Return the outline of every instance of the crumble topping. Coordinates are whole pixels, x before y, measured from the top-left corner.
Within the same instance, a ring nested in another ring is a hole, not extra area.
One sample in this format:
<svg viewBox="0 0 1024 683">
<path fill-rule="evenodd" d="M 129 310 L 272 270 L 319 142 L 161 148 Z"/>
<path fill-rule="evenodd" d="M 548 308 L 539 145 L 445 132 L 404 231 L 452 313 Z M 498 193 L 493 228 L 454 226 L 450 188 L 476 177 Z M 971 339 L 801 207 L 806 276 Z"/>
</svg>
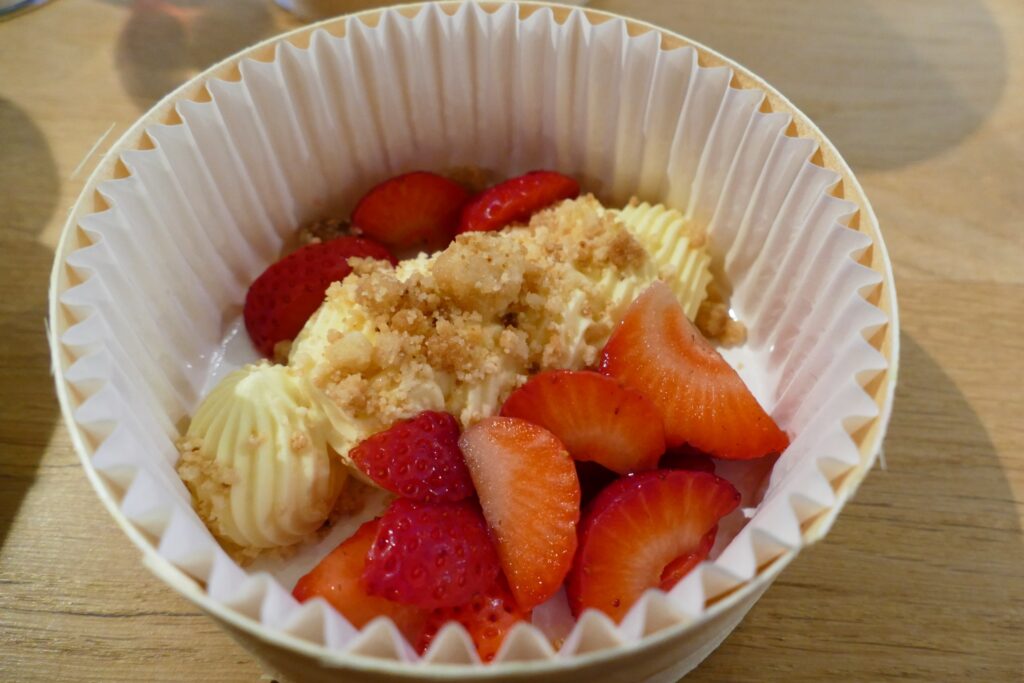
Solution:
<svg viewBox="0 0 1024 683">
<path fill-rule="evenodd" d="M 403 261 L 397 266 L 371 259 L 352 259 L 353 274 L 328 289 L 326 301 L 293 345 L 290 364 L 304 369 L 345 418 L 375 430 L 425 409 L 449 410 L 465 425 L 494 412 L 508 393 L 524 382 L 530 373 L 549 368 L 580 368 L 593 364 L 625 304 L 609 294 L 608 282 L 636 282 L 639 289 L 657 277 L 657 268 L 642 245 L 589 194 L 534 214 L 528 225 L 513 226 L 497 232 L 462 233 L 444 252 Z"/>
</svg>

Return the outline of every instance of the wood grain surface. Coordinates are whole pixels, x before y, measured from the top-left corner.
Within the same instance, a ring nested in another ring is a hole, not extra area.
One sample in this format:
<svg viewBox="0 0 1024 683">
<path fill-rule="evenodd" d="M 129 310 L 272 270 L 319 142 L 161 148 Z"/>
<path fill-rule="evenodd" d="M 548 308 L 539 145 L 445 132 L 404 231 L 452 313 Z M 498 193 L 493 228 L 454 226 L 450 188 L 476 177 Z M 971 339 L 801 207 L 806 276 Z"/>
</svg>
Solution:
<svg viewBox="0 0 1024 683">
<path fill-rule="evenodd" d="M 873 471 L 826 541 L 802 553 L 723 646 L 686 681 L 826 680 L 1024 681 L 1024 183 L 1024 4 L 1019 0 L 783 0 L 620 1 L 590 4 L 649 20 L 705 42 L 763 75 L 820 124 L 856 170 L 878 213 L 894 261 L 903 326 L 901 379 L 885 452 L 887 468 Z M 0 318 L 5 330 L 0 355 L 0 681 L 258 681 L 259 664 L 195 608 L 146 572 L 135 550 L 106 514 L 86 481 L 60 421 L 49 372 L 44 325 L 48 273 L 63 217 L 97 158 L 86 153 L 112 125 L 101 151 L 157 99 L 198 70 L 248 44 L 298 24 L 269 1 L 59 0 L 0 23 Z"/>
</svg>

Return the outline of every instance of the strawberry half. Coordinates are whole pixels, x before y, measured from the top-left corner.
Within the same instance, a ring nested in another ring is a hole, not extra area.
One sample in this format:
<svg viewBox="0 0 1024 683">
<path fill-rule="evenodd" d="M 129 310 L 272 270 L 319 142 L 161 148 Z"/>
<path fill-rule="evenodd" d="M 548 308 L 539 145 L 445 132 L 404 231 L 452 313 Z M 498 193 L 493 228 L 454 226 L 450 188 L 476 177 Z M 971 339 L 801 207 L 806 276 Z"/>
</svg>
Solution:
<svg viewBox="0 0 1024 683">
<path fill-rule="evenodd" d="M 461 213 L 471 196 L 463 186 L 451 180 L 430 172 L 417 171 L 394 177 L 377 185 L 361 198 L 352 214 L 352 223 L 365 234 L 395 249 L 403 249 L 418 246 L 434 249 L 444 247 L 453 238 L 459 223 Z"/>
<path fill-rule="evenodd" d="M 418 648 L 421 654 L 426 650 L 439 630 L 450 621 L 455 621 L 463 625 L 468 632 L 482 661 L 487 662 L 492 661 L 507 634 L 516 623 L 529 619 L 530 613 L 519 608 L 504 578 L 500 576 L 487 590 L 473 596 L 467 603 L 455 607 L 434 609 L 428 616 L 423 635 Z"/>
<path fill-rule="evenodd" d="M 571 565 L 576 548 L 576 527 L 580 512 L 580 487 L 573 461 L 559 440 L 542 427 L 515 418 L 493 417 L 482 420 L 463 432 L 460 443 L 486 519 L 496 543 L 503 570 L 518 605 L 524 609 L 530 609 L 552 596 L 561 585 Z"/>
<path fill-rule="evenodd" d="M 561 200 L 577 197 L 580 191 L 578 181 L 557 172 L 538 170 L 507 180 L 482 192 L 463 208 L 458 232 L 498 230 L 512 223 L 525 222 L 535 213 Z"/>
<path fill-rule="evenodd" d="M 666 448 L 661 415 L 656 406 L 641 394 L 613 378 L 589 371 L 554 370 L 537 374 L 511 394 L 501 408 L 501 415 L 523 419 L 548 429 L 561 441 L 574 459 L 596 462 L 613 471 L 622 474 L 656 467 L 660 456 Z"/>
<path fill-rule="evenodd" d="M 356 628 L 361 628 L 376 617 L 385 616 L 391 618 L 409 641 L 414 644 L 421 638 L 428 613 L 424 610 L 390 601 L 370 594 L 362 577 L 368 553 L 378 534 L 380 519 L 375 519 L 361 525 L 354 535 L 342 543 L 322 560 L 316 567 L 298 581 L 291 594 L 299 601 L 304 602 L 318 596 L 322 597 L 336 609 Z"/>
<path fill-rule="evenodd" d="M 580 528 L 580 545 L 567 587 L 570 605 L 577 616 L 588 608 L 600 609 L 617 622 L 647 589 L 673 584 L 701 560 L 709 549 L 708 538 L 721 518 L 737 507 L 741 496 L 727 481 L 706 473 L 677 470 L 655 470 L 620 479 L 600 493 L 588 509 Z"/>
<path fill-rule="evenodd" d="M 347 259 L 355 257 L 380 259 L 396 263 L 395 259 L 385 247 L 370 240 L 353 237 L 341 237 L 326 242 L 309 244 L 269 266 L 251 285 L 247 293 L 243 311 L 246 328 L 254 345 L 266 357 L 272 357 L 274 346 L 279 342 L 294 339 L 310 317 L 324 301 L 326 291 L 330 284 L 343 279 L 352 271 Z"/>
<path fill-rule="evenodd" d="M 602 352 L 601 371 L 624 382 L 649 398 L 662 413 L 668 446 L 688 444 L 714 457 L 726 459 L 751 459 L 783 451 L 789 444 L 788 437 L 758 403 L 737 373 L 689 321 L 670 288 L 662 282 L 655 282 L 633 302 Z"/>
<path fill-rule="evenodd" d="M 360 469 L 382 487 L 403 497 L 428 502 L 447 501 L 454 502 L 470 497 L 474 494 L 473 484 L 458 446 L 459 424 L 448 412 L 424 411 L 411 418 L 394 423 L 390 428 L 369 437 L 350 450 L 349 456 Z"/>
<path fill-rule="evenodd" d="M 370 593 L 400 603 L 429 609 L 459 605 L 467 601 L 476 593 L 487 589 L 500 573 L 499 560 L 489 536 L 487 526 L 475 502 L 467 501 L 456 503 L 427 503 L 403 499 L 395 500 L 381 518 L 377 536 L 368 554 L 363 577 Z"/>
</svg>

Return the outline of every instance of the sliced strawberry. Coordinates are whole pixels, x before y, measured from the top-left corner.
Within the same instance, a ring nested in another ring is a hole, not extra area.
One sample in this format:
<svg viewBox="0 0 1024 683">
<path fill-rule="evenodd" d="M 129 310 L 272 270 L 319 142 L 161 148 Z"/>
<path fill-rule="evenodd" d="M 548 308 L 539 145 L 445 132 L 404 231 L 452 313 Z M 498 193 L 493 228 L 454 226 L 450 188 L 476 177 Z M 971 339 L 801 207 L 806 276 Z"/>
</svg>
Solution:
<svg viewBox="0 0 1024 683">
<path fill-rule="evenodd" d="M 662 572 L 661 579 L 659 586 L 663 591 L 668 591 L 673 587 L 695 567 L 707 558 L 714 544 L 717 533 L 717 525 L 702 538 L 696 550 L 688 554 L 680 556 L 668 564 Z"/>
<path fill-rule="evenodd" d="M 443 626 L 450 621 L 456 621 L 465 627 L 472 639 L 481 660 L 485 662 L 492 661 L 507 634 L 516 623 L 530 619 L 530 612 L 520 609 L 504 578 L 499 575 L 498 579 L 486 590 L 473 596 L 467 603 L 456 607 L 435 609 L 430 614 L 425 625 L 424 634 L 419 643 L 419 652 L 423 653 Z"/>
<path fill-rule="evenodd" d="M 409 419 L 396 422 L 387 430 L 377 433 L 361 442 L 349 452 L 349 456 L 360 469 L 382 487 L 404 497 L 428 502 L 445 501 L 455 502 L 470 497 L 474 494 L 473 484 L 458 445 L 459 425 L 456 419 L 446 412 L 425 411 Z"/>
<path fill-rule="evenodd" d="M 682 576 L 681 570 L 690 570 L 691 556 L 699 556 L 709 534 L 723 517 L 739 505 L 740 494 L 725 480 L 706 473 L 676 470 L 655 470 L 623 478 L 606 488 L 589 507 L 580 528 L 580 545 L 567 586 L 570 605 L 577 616 L 586 608 L 599 609 L 618 622 L 646 590 Z"/>
<path fill-rule="evenodd" d="M 533 171 L 498 184 L 486 190 L 473 199 L 462 211 L 458 232 L 497 230 L 513 223 L 527 221 L 535 213 L 558 201 L 578 196 L 580 189 L 578 182 L 567 176 L 551 171 Z"/>
<path fill-rule="evenodd" d="M 657 467 L 664 469 L 679 469 L 705 472 L 714 474 L 716 470 L 714 462 L 710 456 L 685 444 L 672 449 L 663 454 Z"/>
<path fill-rule="evenodd" d="M 470 193 L 460 184 L 433 173 L 418 171 L 396 176 L 377 185 L 361 198 L 352 215 L 352 222 L 365 234 L 397 250 L 421 245 L 434 250 L 443 247 L 453 238 L 458 226 L 462 209 L 470 199 Z"/>
<path fill-rule="evenodd" d="M 613 333 L 602 353 L 601 370 L 638 390 L 657 405 L 662 414 L 669 447 L 686 443 L 714 457 L 739 460 L 756 458 L 783 451 L 789 444 L 788 437 L 758 403 L 737 373 L 688 320 L 670 288 L 662 282 L 655 282 L 631 304 L 618 328 Z"/>
<path fill-rule="evenodd" d="M 569 569 L 576 547 L 576 527 L 580 512 L 580 487 L 573 461 L 559 440 L 543 428 L 515 418 L 493 417 L 482 420 L 463 432 L 460 443 L 492 535 L 496 541 L 501 564 L 517 603 L 524 609 L 531 609 L 557 592 Z"/>
<path fill-rule="evenodd" d="M 248 290 L 244 306 L 244 317 L 246 328 L 253 343 L 264 356 L 271 357 L 276 343 L 293 339 L 324 300 L 326 290 L 331 283 L 344 279 L 351 271 L 347 260 L 352 257 L 381 259 L 396 263 L 395 259 L 385 247 L 370 240 L 352 237 L 342 237 L 325 242 L 309 244 L 269 266 L 252 284 Z"/>
<path fill-rule="evenodd" d="M 409 641 L 415 644 L 421 638 L 428 611 L 396 603 L 370 594 L 362 578 L 367 556 L 377 536 L 380 520 L 375 519 L 365 523 L 350 537 L 329 554 L 312 570 L 298 581 L 293 590 L 293 596 L 302 603 L 317 596 L 322 597 L 339 611 L 356 628 L 362 627 L 378 616 L 390 617 Z"/>
<path fill-rule="evenodd" d="M 377 537 L 369 552 L 363 576 L 370 593 L 396 602 L 429 609 L 459 605 L 467 601 L 476 593 L 487 589 L 500 572 L 498 557 L 489 537 L 487 525 L 474 500 L 455 503 L 427 503 L 398 498 L 381 518 Z"/>
<path fill-rule="evenodd" d="M 596 462 L 620 474 L 654 468 L 665 449 L 664 430 L 660 413 L 655 405 L 641 394 L 613 378 L 589 371 L 554 370 L 537 374 L 511 394 L 501 408 L 501 415 L 523 419 L 548 429 L 563 443 L 574 459 Z"/>
</svg>

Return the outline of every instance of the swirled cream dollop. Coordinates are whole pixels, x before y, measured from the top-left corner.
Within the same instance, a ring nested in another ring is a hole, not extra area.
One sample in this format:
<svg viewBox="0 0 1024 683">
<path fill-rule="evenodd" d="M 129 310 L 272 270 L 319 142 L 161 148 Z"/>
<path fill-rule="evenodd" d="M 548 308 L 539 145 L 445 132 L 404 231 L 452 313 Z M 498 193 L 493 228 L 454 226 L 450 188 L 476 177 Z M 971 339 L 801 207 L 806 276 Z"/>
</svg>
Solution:
<svg viewBox="0 0 1024 683">
<path fill-rule="evenodd" d="M 201 403 L 179 445 L 178 473 L 192 494 L 194 507 L 213 533 L 233 549 L 252 556 L 262 550 L 289 546 L 310 537 L 327 519 L 344 484 L 347 471 L 330 451 L 326 440 L 331 425 L 320 404 L 312 398 L 312 388 L 307 378 L 285 366 L 262 363 L 242 368 L 223 379 Z"/>
<path fill-rule="evenodd" d="M 358 441 L 402 418 L 427 409 L 451 411 L 465 426 L 496 411 L 506 396 L 535 372 L 554 368 L 578 369 L 594 365 L 611 331 L 635 296 L 657 278 L 695 278 L 681 292 L 697 301 L 686 308 L 694 311 L 704 296 L 706 260 L 689 254 L 699 248 L 687 242 L 675 250 L 664 247 L 676 221 L 644 220 L 643 210 L 620 218 L 588 194 L 535 214 L 527 226 L 513 226 L 497 232 L 460 234 L 445 251 L 404 261 L 396 267 L 377 261 L 354 262 L 354 274 L 329 288 L 325 302 L 292 344 L 289 365 L 309 377 L 331 422 L 329 442 L 343 458 Z"/>
</svg>

